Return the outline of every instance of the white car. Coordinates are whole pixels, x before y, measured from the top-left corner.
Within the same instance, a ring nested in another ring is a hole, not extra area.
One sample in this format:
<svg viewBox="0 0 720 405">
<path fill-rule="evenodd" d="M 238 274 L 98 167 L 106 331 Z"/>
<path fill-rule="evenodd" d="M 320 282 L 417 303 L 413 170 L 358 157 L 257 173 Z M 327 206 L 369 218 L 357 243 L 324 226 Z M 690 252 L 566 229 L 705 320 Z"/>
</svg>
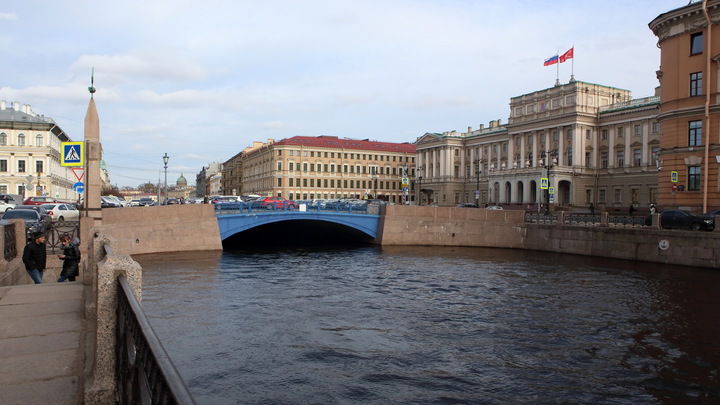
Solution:
<svg viewBox="0 0 720 405">
<path fill-rule="evenodd" d="M 11 203 L 7 203 L 3 200 L 0 200 L 0 213 L 4 213 L 16 207 L 16 205 Z"/>
<path fill-rule="evenodd" d="M 58 204 L 44 204 L 40 205 L 45 209 L 52 220 L 54 222 L 62 223 L 66 221 L 79 221 L 80 216 L 80 212 L 73 205 L 60 203 Z"/>
<path fill-rule="evenodd" d="M 502 210 L 504 209 L 500 206 L 496 205 L 492 206 L 489 206 L 485 209 L 492 210 Z"/>
</svg>

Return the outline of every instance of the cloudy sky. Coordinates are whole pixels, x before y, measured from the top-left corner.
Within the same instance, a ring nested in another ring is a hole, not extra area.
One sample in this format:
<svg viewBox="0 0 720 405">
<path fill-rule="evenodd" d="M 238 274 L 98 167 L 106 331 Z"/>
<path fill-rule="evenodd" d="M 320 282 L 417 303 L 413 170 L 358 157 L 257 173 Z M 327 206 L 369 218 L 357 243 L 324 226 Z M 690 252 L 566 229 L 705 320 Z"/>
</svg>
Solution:
<svg viewBox="0 0 720 405">
<path fill-rule="evenodd" d="M 34 112 L 53 118 L 73 140 L 82 140 L 91 74 L 93 67 L 104 157 L 113 184 L 123 187 L 159 180 L 164 152 L 170 156 L 168 178 L 171 183 L 182 173 L 194 185 L 196 173 L 213 161 L 222 163 L 255 141 L 323 135 L 394 142 L 413 142 L 425 132 L 463 131 L 498 118 L 507 123 L 509 98 L 553 86 L 557 68 L 543 66 L 544 59 L 575 46 L 574 76 L 578 80 L 630 89 L 636 98 L 651 96 L 658 83 L 659 49 L 647 24 L 661 13 L 686 5 L 689 0 L 370 0 L 356 1 L 334 0 L 203 0 L 88 1 L 29 0 L 0 3 L 0 99 L 30 104 Z M 570 61 L 560 65 L 560 82 L 568 82 L 572 65 Z"/>
</svg>

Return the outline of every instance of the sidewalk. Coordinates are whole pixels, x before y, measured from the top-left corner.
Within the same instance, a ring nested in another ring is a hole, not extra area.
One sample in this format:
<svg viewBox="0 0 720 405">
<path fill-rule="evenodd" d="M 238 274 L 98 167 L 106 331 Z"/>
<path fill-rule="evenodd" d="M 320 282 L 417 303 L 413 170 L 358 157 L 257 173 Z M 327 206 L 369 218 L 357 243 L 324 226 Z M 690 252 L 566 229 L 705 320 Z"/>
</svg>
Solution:
<svg viewBox="0 0 720 405">
<path fill-rule="evenodd" d="M 80 282 L 66 283 L 50 283 L 40 285 L 23 285 L 0 288 L 0 401 L 4 404 L 50 404 L 59 405 L 79 403 L 82 398 L 82 387 L 84 344 L 83 333 L 84 287 Z"/>
</svg>

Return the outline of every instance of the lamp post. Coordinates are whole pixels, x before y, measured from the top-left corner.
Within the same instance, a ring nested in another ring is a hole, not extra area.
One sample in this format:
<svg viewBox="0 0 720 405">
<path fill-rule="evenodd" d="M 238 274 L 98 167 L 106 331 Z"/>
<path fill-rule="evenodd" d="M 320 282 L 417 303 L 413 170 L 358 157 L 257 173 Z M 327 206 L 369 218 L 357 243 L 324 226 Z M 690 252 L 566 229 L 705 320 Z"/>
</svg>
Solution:
<svg viewBox="0 0 720 405">
<path fill-rule="evenodd" d="M 164 190 L 165 191 L 164 196 L 164 203 L 167 204 L 168 195 L 167 184 L 167 174 L 168 162 L 170 157 L 169 157 L 166 152 L 163 157 L 165 175 Z"/>
<path fill-rule="evenodd" d="M 548 151 L 543 151 L 540 156 L 539 165 L 547 169 L 548 188 L 547 193 L 545 214 L 549 214 L 550 198 L 550 191 L 552 182 L 550 180 L 550 176 L 552 167 L 557 163 L 558 149 Z"/>
<path fill-rule="evenodd" d="M 476 201 L 476 205 L 479 209 L 480 205 L 480 176 L 482 171 L 480 167 L 481 163 L 482 163 L 482 159 L 476 159 L 474 160 L 475 168 L 476 180 L 477 180 L 475 193 L 476 193 L 475 197 Z"/>
<path fill-rule="evenodd" d="M 378 178 L 377 169 L 376 167 L 372 167 L 371 170 L 371 180 L 373 181 L 374 191 L 373 198 L 375 199 L 379 198 L 377 196 L 377 182 Z"/>
<path fill-rule="evenodd" d="M 425 165 L 422 165 L 416 169 L 417 178 L 418 180 L 416 186 L 416 194 L 417 192 L 416 203 L 418 205 L 422 205 L 422 193 L 421 189 L 422 185 L 422 174 L 424 171 Z"/>
</svg>

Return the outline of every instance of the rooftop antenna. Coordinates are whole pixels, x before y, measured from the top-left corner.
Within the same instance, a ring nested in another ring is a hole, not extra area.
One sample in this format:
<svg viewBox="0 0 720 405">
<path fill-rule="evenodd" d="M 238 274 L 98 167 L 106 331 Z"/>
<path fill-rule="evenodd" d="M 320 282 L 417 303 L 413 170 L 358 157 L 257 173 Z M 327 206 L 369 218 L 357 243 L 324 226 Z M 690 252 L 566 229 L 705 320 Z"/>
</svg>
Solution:
<svg viewBox="0 0 720 405">
<path fill-rule="evenodd" d="M 94 67 L 92 68 L 91 79 L 91 85 L 88 89 L 91 95 L 91 100 L 94 96 L 94 92 L 95 94 L 96 90 L 94 87 Z"/>
</svg>

